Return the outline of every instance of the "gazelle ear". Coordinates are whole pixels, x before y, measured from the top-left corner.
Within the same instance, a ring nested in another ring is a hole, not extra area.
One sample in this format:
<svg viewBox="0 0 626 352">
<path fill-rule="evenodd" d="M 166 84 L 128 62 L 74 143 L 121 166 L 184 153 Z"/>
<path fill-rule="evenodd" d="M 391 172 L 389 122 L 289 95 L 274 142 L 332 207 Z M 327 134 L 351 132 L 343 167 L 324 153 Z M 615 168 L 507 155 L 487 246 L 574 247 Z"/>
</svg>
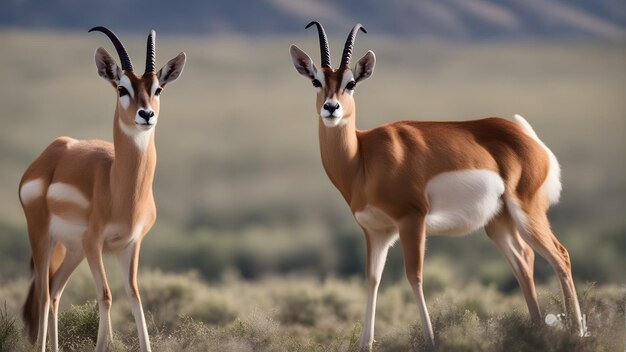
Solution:
<svg viewBox="0 0 626 352">
<path fill-rule="evenodd" d="M 122 70 L 118 67 L 114 59 L 103 47 L 99 47 L 96 51 L 95 56 L 95 60 L 99 76 L 115 85 L 119 84 L 119 81 L 122 74 Z"/>
<path fill-rule="evenodd" d="M 354 76 L 355 82 L 359 82 L 364 80 L 370 77 L 373 73 L 374 68 L 376 60 L 374 52 L 370 50 L 358 61 L 354 70 Z"/>
<path fill-rule="evenodd" d="M 174 81 L 179 77 L 182 72 L 186 62 L 186 55 L 183 51 L 174 58 L 167 62 L 167 64 L 162 68 L 161 68 L 157 74 L 157 77 L 162 88 L 166 84 Z"/>
<path fill-rule="evenodd" d="M 299 73 L 304 76 L 311 79 L 315 77 L 317 70 L 310 57 L 304 52 L 294 45 L 290 46 L 290 53 L 294 66 Z"/>
</svg>

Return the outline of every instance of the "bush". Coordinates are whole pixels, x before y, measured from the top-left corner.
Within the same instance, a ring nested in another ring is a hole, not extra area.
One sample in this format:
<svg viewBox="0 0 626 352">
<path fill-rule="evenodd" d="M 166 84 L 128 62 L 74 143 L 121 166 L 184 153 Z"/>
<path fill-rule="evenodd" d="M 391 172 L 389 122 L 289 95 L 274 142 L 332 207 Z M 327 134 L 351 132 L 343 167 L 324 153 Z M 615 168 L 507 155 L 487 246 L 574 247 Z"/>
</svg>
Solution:
<svg viewBox="0 0 626 352">
<path fill-rule="evenodd" d="M 97 340 L 99 319 L 98 305 L 96 301 L 91 301 L 81 305 L 73 305 L 67 310 L 60 312 L 59 319 L 59 347 L 64 350 L 79 351 L 77 350 L 93 349 Z"/>
<path fill-rule="evenodd" d="M 18 350 L 18 346 L 20 346 L 21 340 L 20 332 L 18 326 L 16 319 L 8 314 L 6 304 L 5 302 L 4 308 L 0 309 L 0 351 L 11 351 Z"/>
</svg>

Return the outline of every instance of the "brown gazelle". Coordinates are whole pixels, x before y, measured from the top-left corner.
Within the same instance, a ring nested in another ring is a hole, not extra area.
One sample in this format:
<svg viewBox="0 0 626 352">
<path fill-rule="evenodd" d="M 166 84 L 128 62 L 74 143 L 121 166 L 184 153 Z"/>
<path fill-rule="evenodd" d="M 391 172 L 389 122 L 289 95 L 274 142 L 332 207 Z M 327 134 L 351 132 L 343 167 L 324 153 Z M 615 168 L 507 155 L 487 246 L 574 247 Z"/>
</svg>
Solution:
<svg viewBox="0 0 626 352">
<path fill-rule="evenodd" d="M 103 253 L 115 253 L 122 268 L 125 285 L 137 327 L 141 351 L 150 351 L 150 346 L 146 324 L 137 285 L 138 256 L 142 239 L 155 222 L 156 212 L 152 189 L 156 160 L 154 133 L 159 113 L 161 91 L 166 84 L 177 79 L 182 72 L 186 59 L 185 53 L 181 53 L 169 62 L 159 71 L 155 72 L 155 31 L 148 35 L 145 73 L 136 76 L 126 50 L 114 33 L 103 27 L 96 27 L 89 30 L 104 32 L 113 43 L 120 58 L 122 67 L 118 67 L 113 57 L 102 46 L 96 50 L 95 57 L 98 74 L 114 86 L 118 96 L 113 121 L 113 144 L 99 140 L 77 140 L 67 137 L 56 138 L 27 169 L 20 182 L 19 195 L 27 221 L 34 275 L 23 313 L 26 327 L 32 342 L 36 342 L 41 351 L 45 351 L 49 309 L 52 313 L 51 344 L 54 351 L 58 351 L 58 311 L 61 295 L 70 275 L 86 256 L 96 287 L 100 314 L 96 350 L 103 351 L 112 337 L 110 314 L 112 299 L 103 264 Z"/>
<path fill-rule="evenodd" d="M 292 45 L 290 51 L 294 66 L 299 73 L 311 80 L 317 92 L 316 106 L 319 117 L 319 140 L 322 163 L 329 178 L 347 202 L 366 239 L 368 298 L 360 346 L 366 350 L 372 348 L 377 293 L 389 246 L 399 238 L 403 252 L 406 274 L 416 299 L 425 340 L 431 349 L 434 345 L 434 337 L 423 293 L 423 263 L 426 237 L 432 235 L 463 235 L 484 226 L 488 235 L 509 263 L 522 289 L 533 322 L 540 323 L 541 319 L 533 278 L 534 250 L 546 258 L 555 270 L 561 284 L 564 305 L 572 328 L 584 335 L 583 324 L 571 272 L 568 252 L 551 231 L 546 214 L 548 207 L 558 201 L 561 189 L 559 164 L 553 154 L 539 139 L 527 121 L 517 114 L 514 121 L 496 118 L 459 122 L 432 122 L 402 121 L 390 123 L 367 131 L 356 130 L 354 91 L 356 85 L 371 76 L 375 65 L 375 54 L 370 50 L 351 68 L 350 63 L 355 37 L 359 30 L 365 32 L 359 23 L 352 29 L 346 41 L 341 62 L 337 69 L 332 69 L 326 35 L 321 25 L 314 21 L 306 27 L 317 25 L 321 51 L 321 68 L 317 68 L 306 53 Z"/>
</svg>

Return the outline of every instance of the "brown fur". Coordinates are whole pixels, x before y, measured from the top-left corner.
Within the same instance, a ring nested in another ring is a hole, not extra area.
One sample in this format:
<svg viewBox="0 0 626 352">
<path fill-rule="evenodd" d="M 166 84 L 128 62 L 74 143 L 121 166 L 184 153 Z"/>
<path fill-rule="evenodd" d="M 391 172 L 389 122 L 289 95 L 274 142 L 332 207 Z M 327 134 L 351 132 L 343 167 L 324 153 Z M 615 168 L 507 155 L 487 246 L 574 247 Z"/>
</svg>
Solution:
<svg viewBox="0 0 626 352">
<path fill-rule="evenodd" d="M 356 130 L 354 97 L 341 86 L 344 73 L 350 67 L 337 69 L 322 67 L 325 81 L 315 98 L 318 113 L 326 101 L 339 103 L 343 110 L 342 121 L 336 127 L 327 127 L 319 115 L 319 140 L 322 163 L 328 177 L 345 199 L 358 222 L 357 213 L 371 207 L 390 217 L 397 228 L 403 251 L 407 278 L 412 287 L 419 307 L 423 331 L 427 340 L 434 343 L 432 330 L 423 295 L 422 277 L 426 235 L 425 219 L 430 210 L 426 187 L 430 180 L 444 172 L 464 170 L 490 170 L 499 174 L 505 185 L 504 197 L 521 209 L 528 219 L 516 221 L 506 203 L 500 213 L 485 226 L 488 235 L 509 262 L 525 296 L 531 317 L 538 325 L 541 321 L 533 279 L 534 251 L 538 251 L 554 267 L 563 289 L 564 303 L 571 326 L 579 333 L 585 334 L 572 277 L 569 255 L 551 231 L 546 215 L 550 202 L 547 195 L 541 190 L 550 172 L 550 158 L 547 151 L 517 123 L 499 118 L 489 118 L 471 121 L 443 122 L 398 121 L 365 131 Z M 389 239 L 389 228 L 376 233 L 362 227 L 365 234 L 368 254 L 367 271 L 369 290 L 368 306 L 361 347 L 370 350 L 373 337 L 373 310 L 381 272 L 376 271 L 381 262 L 384 267 L 387 250 L 381 242 Z M 310 57 L 292 45 L 291 52 L 293 61 L 299 73 L 312 79 Z M 367 65 L 373 70 L 372 56 L 361 59 L 357 65 Z M 377 241 L 378 253 L 372 252 Z"/>
</svg>

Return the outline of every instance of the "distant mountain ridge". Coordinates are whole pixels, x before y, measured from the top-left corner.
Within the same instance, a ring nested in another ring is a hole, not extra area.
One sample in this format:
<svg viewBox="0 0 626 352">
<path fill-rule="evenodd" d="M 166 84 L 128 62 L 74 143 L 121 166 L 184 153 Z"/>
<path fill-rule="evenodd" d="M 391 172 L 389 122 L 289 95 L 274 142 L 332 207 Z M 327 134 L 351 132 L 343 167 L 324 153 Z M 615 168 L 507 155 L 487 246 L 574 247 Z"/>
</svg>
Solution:
<svg viewBox="0 0 626 352">
<path fill-rule="evenodd" d="M 0 27 L 85 29 L 94 25 L 105 25 L 123 31 L 143 31 L 152 27 L 172 33 L 239 33 L 251 35 L 259 34 L 298 33 L 309 20 L 317 19 L 330 31 L 344 32 L 356 22 L 362 22 L 371 33 L 385 35 L 417 36 L 463 40 L 498 39 L 574 38 L 622 41 L 626 39 L 626 1 L 622 0 L 381 0 L 347 0 L 343 1 L 321 0 L 203 0 L 171 1 L 160 0 L 142 1 L 108 0 L 2 0 L 0 4 Z"/>
</svg>

